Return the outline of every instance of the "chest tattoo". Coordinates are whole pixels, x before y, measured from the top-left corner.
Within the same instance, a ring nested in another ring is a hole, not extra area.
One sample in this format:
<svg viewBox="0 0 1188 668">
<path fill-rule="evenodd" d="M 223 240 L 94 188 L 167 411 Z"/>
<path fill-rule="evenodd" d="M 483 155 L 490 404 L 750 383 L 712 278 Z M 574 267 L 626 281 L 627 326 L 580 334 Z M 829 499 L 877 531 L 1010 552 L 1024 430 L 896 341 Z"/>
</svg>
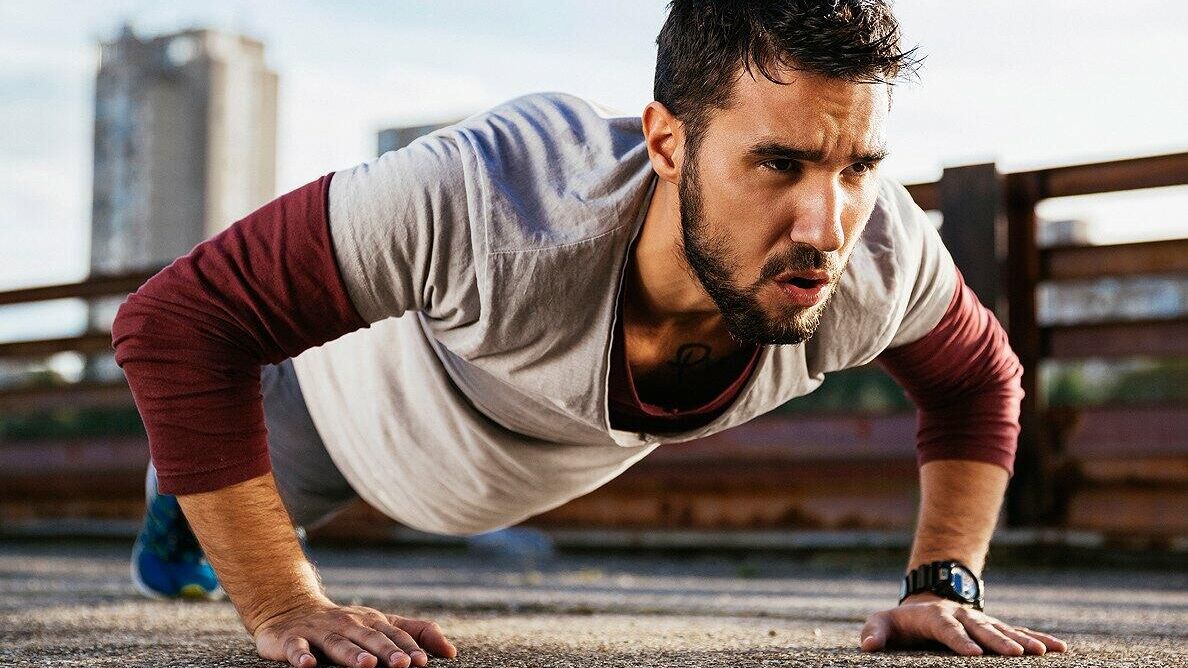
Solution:
<svg viewBox="0 0 1188 668">
<path fill-rule="evenodd" d="M 698 375 L 703 373 L 711 363 L 711 347 L 702 343 L 687 343 L 680 346 L 671 360 L 666 362 L 667 366 L 671 368 L 675 376 L 675 382 L 680 383 L 686 380 L 689 375 Z"/>
<path fill-rule="evenodd" d="M 747 350 L 731 351 L 716 356 L 714 346 L 701 342 L 682 343 L 669 357 L 649 367 L 645 365 L 634 369 L 636 389 L 642 399 L 650 403 L 671 408 L 689 408 L 702 405 L 720 394 L 742 371 L 751 354 Z"/>
</svg>

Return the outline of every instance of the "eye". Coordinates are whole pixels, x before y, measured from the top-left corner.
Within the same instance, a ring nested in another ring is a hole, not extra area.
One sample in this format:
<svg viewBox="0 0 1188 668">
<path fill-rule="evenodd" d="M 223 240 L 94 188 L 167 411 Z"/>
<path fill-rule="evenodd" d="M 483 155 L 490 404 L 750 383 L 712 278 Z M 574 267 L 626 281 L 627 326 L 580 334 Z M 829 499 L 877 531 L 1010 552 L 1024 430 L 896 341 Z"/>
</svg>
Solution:
<svg viewBox="0 0 1188 668">
<path fill-rule="evenodd" d="M 785 172 L 792 171 L 795 167 L 796 163 L 793 160 L 785 158 L 776 158 L 765 161 L 761 164 L 766 168 L 778 172 Z"/>
<path fill-rule="evenodd" d="M 864 174 L 873 170 L 875 167 L 874 163 L 862 162 L 854 163 L 850 168 L 855 174 Z"/>
</svg>

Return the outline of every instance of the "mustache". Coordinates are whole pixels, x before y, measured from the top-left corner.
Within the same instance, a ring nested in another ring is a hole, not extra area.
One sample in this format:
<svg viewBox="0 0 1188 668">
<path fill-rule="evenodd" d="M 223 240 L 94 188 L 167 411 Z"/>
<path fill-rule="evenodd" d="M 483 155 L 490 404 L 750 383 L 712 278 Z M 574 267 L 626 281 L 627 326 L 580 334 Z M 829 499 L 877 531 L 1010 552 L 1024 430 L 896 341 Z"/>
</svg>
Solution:
<svg viewBox="0 0 1188 668">
<path fill-rule="evenodd" d="M 821 251 L 808 244 L 797 244 L 788 249 L 767 259 L 761 268 L 760 281 L 769 280 L 786 271 L 798 272 L 803 271 L 826 271 L 832 280 L 838 272 L 838 266 L 839 262 L 836 256 Z"/>
</svg>

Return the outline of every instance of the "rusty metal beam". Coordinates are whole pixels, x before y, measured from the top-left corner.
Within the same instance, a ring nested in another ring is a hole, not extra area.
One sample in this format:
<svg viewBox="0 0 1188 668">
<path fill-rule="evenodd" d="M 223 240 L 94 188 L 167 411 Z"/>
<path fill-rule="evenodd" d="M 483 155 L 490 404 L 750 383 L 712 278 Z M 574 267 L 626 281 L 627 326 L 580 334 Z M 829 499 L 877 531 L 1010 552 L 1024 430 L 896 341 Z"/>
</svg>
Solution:
<svg viewBox="0 0 1188 668">
<path fill-rule="evenodd" d="M 96 500 L 132 502 L 144 496 L 144 477 L 148 457 L 138 470 L 118 471 L 74 472 L 66 474 L 46 473 L 15 476 L 0 471 L 0 501 L 60 500 L 75 505 L 81 502 Z M 129 503 L 128 507 L 135 508 L 134 504 Z"/>
<path fill-rule="evenodd" d="M 1109 484 L 1114 485 L 1123 484 L 1171 489 L 1188 489 L 1188 455 L 1179 456 L 1134 458 L 1130 456 L 1108 459 L 1096 459 L 1077 462 L 1077 469 L 1085 485 Z"/>
<path fill-rule="evenodd" d="M 112 383 L 82 382 L 64 386 L 15 388 L 0 390 L 0 413 L 4 413 L 84 407 L 127 407 L 134 404 L 128 386 L 122 380 Z"/>
<path fill-rule="evenodd" d="M 111 352 L 112 348 L 111 333 L 92 333 L 79 336 L 44 340 L 0 343 L 0 359 L 7 358 L 29 358 L 42 357 L 64 352 L 96 353 Z"/>
<path fill-rule="evenodd" d="M 918 489 L 915 444 L 916 419 L 912 412 L 887 415 L 765 416 L 721 433 L 691 442 L 663 446 L 602 488 L 528 521 L 532 525 L 547 527 L 621 528 L 772 529 L 910 528 L 915 518 Z"/>
<path fill-rule="evenodd" d="M 1063 452 L 1066 456 L 1081 461 L 1107 458 L 1126 458 L 1132 461 L 1144 458 L 1172 456 L 1188 456 L 1188 406 L 1098 406 L 1075 409 L 1061 409 L 1062 419 L 1066 422 Z"/>
<path fill-rule="evenodd" d="M 1161 536 L 1176 537 L 1188 534 L 1188 513 L 1182 512 L 1188 505 L 1188 487 L 1125 483 L 1112 484 L 1098 483 L 1070 493 L 1067 529 L 1100 531 L 1121 536 Z"/>
<path fill-rule="evenodd" d="M 147 441 L 143 438 L 122 437 L 118 438 L 62 439 L 26 442 L 0 442 L 0 499 L 65 498 L 121 498 L 143 494 L 143 478 L 148 459 Z"/>
<path fill-rule="evenodd" d="M 911 412 L 882 415 L 849 415 L 815 416 L 766 415 L 739 426 L 695 441 L 666 445 L 656 450 L 635 466 L 642 467 L 672 468 L 707 463 L 716 466 L 729 462 L 760 466 L 813 461 L 850 460 L 912 460 L 915 455 L 916 416 Z"/>
<path fill-rule="evenodd" d="M 1042 267 L 1042 279 L 1049 280 L 1087 279 L 1105 276 L 1125 276 L 1167 273 L 1188 273 L 1188 238 L 1146 242 L 1096 246 L 1063 247 L 1051 248 L 1041 251 Z"/>
<path fill-rule="evenodd" d="M 1071 196 L 1181 185 L 1188 184 L 1188 153 L 1172 154 L 1098 163 L 1044 169 L 1029 173 L 1039 175 L 1043 181 L 1042 198 Z"/>
<path fill-rule="evenodd" d="M 151 277 L 157 273 L 159 269 L 112 276 L 96 276 L 79 282 L 36 287 L 0 292 L 0 305 L 4 305 L 61 299 L 96 297 L 129 293 L 134 291 Z"/>
<path fill-rule="evenodd" d="M 1188 356 L 1188 318 L 1162 320 L 1149 320 L 1058 326 L 1043 329 L 1044 346 L 1050 359 L 1071 359 L 1095 357 L 1106 357 L 1147 356 L 1160 357 Z"/>
</svg>

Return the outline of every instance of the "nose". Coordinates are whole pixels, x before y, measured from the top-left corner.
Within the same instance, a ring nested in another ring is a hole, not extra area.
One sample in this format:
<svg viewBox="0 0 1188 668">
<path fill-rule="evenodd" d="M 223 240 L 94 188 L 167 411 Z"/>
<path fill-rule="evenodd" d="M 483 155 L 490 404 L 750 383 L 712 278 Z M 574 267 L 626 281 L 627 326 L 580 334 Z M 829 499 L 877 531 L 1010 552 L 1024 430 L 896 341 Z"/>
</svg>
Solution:
<svg viewBox="0 0 1188 668">
<path fill-rule="evenodd" d="M 812 184 L 805 184 L 806 188 L 799 193 L 795 216 L 788 233 L 793 242 L 808 244 L 824 253 L 837 252 L 844 246 L 844 232 L 842 222 L 842 216 L 845 200 L 845 193 L 840 183 L 832 179 L 824 179 Z"/>
</svg>

